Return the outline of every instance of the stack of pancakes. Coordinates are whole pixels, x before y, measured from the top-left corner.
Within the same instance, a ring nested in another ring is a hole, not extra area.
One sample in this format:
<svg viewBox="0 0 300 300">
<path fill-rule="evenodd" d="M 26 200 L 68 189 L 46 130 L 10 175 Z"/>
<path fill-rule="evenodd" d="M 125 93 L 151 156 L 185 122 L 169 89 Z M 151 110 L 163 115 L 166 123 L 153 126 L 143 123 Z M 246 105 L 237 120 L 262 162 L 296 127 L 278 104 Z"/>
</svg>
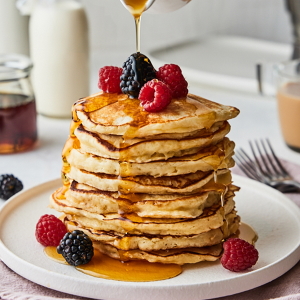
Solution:
<svg viewBox="0 0 300 300">
<path fill-rule="evenodd" d="M 52 194 L 51 205 L 56 210 L 64 213 L 63 219 L 69 231 L 76 229 L 83 231 L 90 236 L 96 249 L 112 257 L 123 261 L 140 259 L 154 262 L 182 264 L 203 261 L 213 261 L 219 258 L 222 252 L 222 241 L 238 231 L 240 218 L 235 210 L 234 194 L 239 188 L 233 185 L 229 168 L 233 166 L 234 142 L 230 141 L 226 136 L 230 130 L 227 120 L 236 117 L 239 112 L 236 108 L 219 104 L 190 94 L 185 99 L 173 99 L 170 105 L 161 112 L 149 113 L 143 110 L 138 99 L 131 99 L 123 94 L 118 95 L 101 92 L 76 102 L 73 107 L 73 119 L 69 137 L 63 151 L 63 186 Z"/>
</svg>

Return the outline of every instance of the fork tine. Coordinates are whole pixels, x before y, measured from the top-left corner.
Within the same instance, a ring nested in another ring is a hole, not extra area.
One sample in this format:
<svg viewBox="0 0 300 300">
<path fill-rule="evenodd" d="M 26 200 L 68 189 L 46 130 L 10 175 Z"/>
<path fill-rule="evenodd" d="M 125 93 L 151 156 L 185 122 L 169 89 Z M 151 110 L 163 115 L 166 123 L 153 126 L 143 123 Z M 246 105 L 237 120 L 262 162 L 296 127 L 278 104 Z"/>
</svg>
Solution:
<svg viewBox="0 0 300 300">
<path fill-rule="evenodd" d="M 264 156 L 266 157 L 267 161 L 265 161 L 265 164 L 266 168 L 270 174 L 277 175 L 280 174 L 280 170 L 275 166 L 274 161 L 269 153 L 269 151 L 267 151 L 265 144 L 263 140 L 261 140 L 261 144 L 263 149 L 264 149 Z M 261 154 L 262 156 L 262 153 Z M 274 173 L 275 171 L 275 174 Z"/>
<path fill-rule="evenodd" d="M 265 154 L 265 155 L 262 153 L 261 147 L 259 145 L 258 141 L 255 141 L 256 146 L 260 156 L 261 160 L 264 165 L 264 168 L 265 166 L 267 172 L 270 173 L 271 173 L 271 169 L 269 168 L 269 164 L 263 159 L 264 157 L 265 156 L 267 156 L 269 163 L 270 161 L 268 155 L 269 154 L 265 151 Z M 264 148 L 263 141 L 261 141 L 262 148 L 265 150 L 265 146 Z"/>
<path fill-rule="evenodd" d="M 256 171 L 254 167 L 253 166 L 253 162 L 251 159 L 243 149 L 240 149 L 240 151 L 236 151 L 235 154 L 237 161 L 237 163 L 241 170 L 250 178 L 255 179 L 259 181 L 261 181 L 261 178 L 258 176 Z"/>
<path fill-rule="evenodd" d="M 273 156 L 273 157 L 275 160 L 278 166 L 285 176 L 290 176 L 286 169 L 283 166 L 275 153 L 275 152 L 272 147 L 270 142 L 269 139 L 266 139 L 266 141 Z"/>
<path fill-rule="evenodd" d="M 250 147 L 255 160 L 255 162 L 257 166 L 259 169 L 259 170 L 264 176 L 269 177 L 269 174 L 266 172 L 265 171 L 262 167 L 261 163 L 258 158 L 255 151 L 253 146 L 251 142 L 252 141 L 249 141 Z M 258 148 L 259 150 L 259 147 Z"/>
<path fill-rule="evenodd" d="M 236 157 L 236 161 L 241 170 L 250 178 L 257 180 L 274 188 L 284 193 L 295 192 L 295 191 L 300 192 L 300 182 L 297 182 L 291 178 L 291 177 L 276 155 L 273 149 L 269 140 L 265 139 L 266 140 L 255 141 L 253 142 L 249 141 L 250 146 L 252 153 L 251 159 L 248 155 L 243 149 L 236 150 L 235 153 Z"/>
<path fill-rule="evenodd" d="M 245 161 L 244 162 L 251 171 L 253 174 L 257 174 L 257 170 L 256 170 L 254 161 L 250 158 L 248 154 L 242 149 L 240 149 L 240 153 L 239 153 L 241 158 Z"/>
</svg>

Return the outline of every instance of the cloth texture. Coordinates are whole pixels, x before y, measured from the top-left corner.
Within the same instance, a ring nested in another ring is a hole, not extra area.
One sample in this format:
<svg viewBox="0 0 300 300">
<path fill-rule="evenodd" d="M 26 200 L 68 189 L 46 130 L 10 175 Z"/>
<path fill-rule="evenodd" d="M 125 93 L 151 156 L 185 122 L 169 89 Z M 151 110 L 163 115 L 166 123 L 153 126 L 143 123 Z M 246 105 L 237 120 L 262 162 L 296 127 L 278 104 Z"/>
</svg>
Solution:
<svg viewBox="0 0 300 300">
<path fill-rule="evenodd" d="M 85 300 L 89 298 L 78 297 L 52 290 L 34 283 L 20 276 L 11 270 L 0 260 L 0 300 L 52 300 L 56 299 L 75 300 Z M 262 286 L 237 294 L 219 298 L 215 298 L 215 300 L 267 300 L 271 299 L 282 300 L 300 300 L 300 261 L 293 268 L 278 278 Z M 282 162 L 287 169 L 296 180 L 300 181 L 300 166 L 283 160 Z M 285 194 L 300 207 L 300 193 L 296 194 Z M 245 176 L 236 165 L 232 170 L 233 173 Z"/>
</svg>

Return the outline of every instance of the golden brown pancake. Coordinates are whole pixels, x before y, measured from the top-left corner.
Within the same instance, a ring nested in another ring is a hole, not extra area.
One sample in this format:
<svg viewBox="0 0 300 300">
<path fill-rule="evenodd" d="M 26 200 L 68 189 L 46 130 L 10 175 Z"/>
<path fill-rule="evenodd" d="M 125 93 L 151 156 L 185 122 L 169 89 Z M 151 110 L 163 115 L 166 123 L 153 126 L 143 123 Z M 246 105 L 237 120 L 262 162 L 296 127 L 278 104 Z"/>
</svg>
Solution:
<svg viewBox="0 0 300 300">
<path fill-rule="evenodd" d="M 230 131 L 230 125 L 225 121 L 222 126 L 215 132 L 199 137 L 187 138 L 176 140 L 178 139 L 155 139 L 151 140 L 147 139 L 129 144 L 126 141 L 118 147 L 110 143 L 106 140 L 95 133 L 87 131 L 81 124 L 75 131 L 75 134 L 79 141 L 82 151 L 103 157 L 114 159 L 118 159 L 122 161 L 135 162 L 139 163 L 152 161 L 163 160 L 173 157 L 197 153 L 200 149 L 220 142 Z"/>
<path fill-rule="evenodd" d="M 103 253 L 109 256 L 122 261 L 135 260 L 146 260 L 150 262 L 157 262 L 161 263 L 172 264 L 172 263 L 181 265 L 189 263 L 195 263 L 203 261 L 215 261 L 221 257 L 222 251 L 222 243 L 217 244 L 212 246 L 205 247 L 201 247 L 174 249 L 151 251 L 148 252 L 140 250 L 120 250 L 110 245 L 104 244 L 100 242 L 95 242 L 94 247 Z"/>
<path fill-rule="evenodd" d="M 195 218 L 158 218 L 140 217 L 133 213 L 119 215 L 114 213 L 103 215 L 92 213 L 88 211 L 71 206 L 67 206 L 64 200 L 58 199 L 52 196 L 51 199 L 51 207 L 67 215 L 69 221 L 73 221 L 86 228 L 91 228 L 95 230 L 108 231 L 113 231 L 122 234 L 130 233 L 131 234 L 142 235 L 146 234 L 155 235 L 187 235 L 198 234 L 224 225 L 224 216 L 234 210 L 235 204 L 233 197 L 228 198 L 224 200 L 224 206 L 218 203 L 204 209 L 202 214 Z"/>
<path fill-rule="evenodd" d="M 209 207 L 216 203 L 220 203 L 222 195 L 222 190 L 217 190 L 211 187 L 206 189 L 201 189 L 201 192 L 193 194 L 134 194 L 124 195 L 114 192 L 102 191 L 84 184 L 80 184 L 73 180 L 70 187 L 65 193 L 65 197 L 61 197 L 63 187 L 54 192 L 52 198 L 60 200 L 61 204 L 67 206 L 85 210 L 92 213 L 102 214 L 115 213 L 134 213 L 141 217 L 160 218 L 194 218 L 202 214 L 204 208 Z M 226 195 L 232 197 L 238 189 L 236 186 L 229 184 Z"/>
<path fill-rule="evenodd" d="M 67 159 L 68 159 L 69 164 L 79 169 L 83 169 L 90 172 L 97 173 L 104 173 L 114 175 L 120 175 L 123 177 L 144 175 L 148 175 L 156 177 L 165 176 L 171 176 L 202 171 L 209 171 L 217 169 L 229 168 L 234 166 L 234 161 L 232 158 L 234 146 L 234 143 L 227 138 L 225 138 L 218 143 L 200 150 L 194 154 L 171 158 L 167 160 L 152 161 L 147 163 L 138 163 L 134 162 L 120 161 L 117 159 L 112 159 L 88 153 L 80 149 L 72 149 Z"/>
<path fill-rule="evenodd" d="M 73 107 L 73 119 L 70 130 L 70 135 L 62 152 L 63 164 L 63 186 L 51 195 L 50 206 L 63 214 L 64 221 L 69 231 L 76 229 L 84 231 L 91 239 L 98 250 L 114 258 L 121 260 L 134 260 L 139 259 L 155 262 L 182 264 L 217 260 L 221 255 L 223 241 L 238 231 L 240 219 L 235 208 L 234 197 L 239 188 L 232 183 L 230 168 L 234 165 L 233 157 L 235 144 L 226 137 L 230 130 L 228 120 L 237 116 L 239 112 L 236 108 L 219 104 L 197 96 L 189 94 L 186 98 L 172 100 L 169 106 L 157 113 L 145 112 L 138 99 L 130 99 L 125 95 L 109 94 L 101 92 L 77 101 Z"/>
<path fill-rule="evenodd" d="M 184 99 L 173 99 L 171 103 L 162 111 L 157 113 L 149 113 L 143 110 L 138 99 L 130 99 L 126 95 L 106 94 L 101 92 L 78 101 L 73 108 L 76 112 L 77 116 L 81 121 L 84 127 L 91 132 L 107 134 L 120 135 L 127 138 L 138 137 L 145 137 L 158 134 L 177 133 L 182 133 L 189 132 L 196 129 L 209 128 L 215 123 L 233 118 L 237 116 L 240 111 L 236 108 L 219 104 L 200 97 L 195 95 L 190 94 Z"/>
<path fill-rule="evenodd" d="M 136 235 L 128 234 L 122 235 L 116 232 L 110 231 L 110 232 L 91 229 L 92 228 L 86 228 L 73 221 L 69 221 L 67 216 L 64 221 L 69 231 L 80 230 L 86 233 L 94 241 L 99 241 L 102 243 L 111 245 L 120 250 L 132 250 L 137 249 L 145 251 L 175 249 L 191 247 L 201 247 L 214 245 L 222 242 L 222 240 L 228 237 L 232 234 L 236 232 L 239 226 L 239 217 L 237 216 L 235 210 L 225 216 L 227 223 L 215 229 L 208 230 L 207 232 L 203 232 L 199 234 L 175 236 L 173 235 Z"/>
</svg>

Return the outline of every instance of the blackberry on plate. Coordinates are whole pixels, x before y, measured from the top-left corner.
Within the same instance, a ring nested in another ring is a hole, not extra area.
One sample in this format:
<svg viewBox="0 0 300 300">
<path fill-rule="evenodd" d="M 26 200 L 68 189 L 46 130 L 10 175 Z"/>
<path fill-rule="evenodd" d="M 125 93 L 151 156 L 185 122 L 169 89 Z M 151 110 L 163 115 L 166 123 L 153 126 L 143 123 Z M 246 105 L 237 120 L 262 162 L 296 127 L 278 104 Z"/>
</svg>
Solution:
<svg viewBox="0 0 300 300">
<path fill-rule="evenodd" d="M 66 233 L 57 248 L 57 252 L 63 256 L 70 265 L 76 266 L 88 263 L 92 259 L 94 252 L 92 242 L 90 238 L 83 232 L 79 230 L 74 230 L 74 231 Z"/>
<path fill-rule="evenodd" d="M 156 71 L 153 66 L 149 58 L 143 54 L 139 52 L 133 54 L 126 60 L 122 66 L 123 70 L 122 74 L 120 78 L 121 81 L 120 86 L 123 94 L 128 94 L 130 98 L 138 98 L 139 92 L 145 83 L 151 80 L 156 78 Z"/>
<path fill-rule="evenodd" d="M 3 174 L 1 175 L 0 176 L 0 198 L 4 200 L 7 200 L 14 195 L 23 189 L 23 185 L 21 181 L 13 175 L 11 174 Z"/>
</svg>

